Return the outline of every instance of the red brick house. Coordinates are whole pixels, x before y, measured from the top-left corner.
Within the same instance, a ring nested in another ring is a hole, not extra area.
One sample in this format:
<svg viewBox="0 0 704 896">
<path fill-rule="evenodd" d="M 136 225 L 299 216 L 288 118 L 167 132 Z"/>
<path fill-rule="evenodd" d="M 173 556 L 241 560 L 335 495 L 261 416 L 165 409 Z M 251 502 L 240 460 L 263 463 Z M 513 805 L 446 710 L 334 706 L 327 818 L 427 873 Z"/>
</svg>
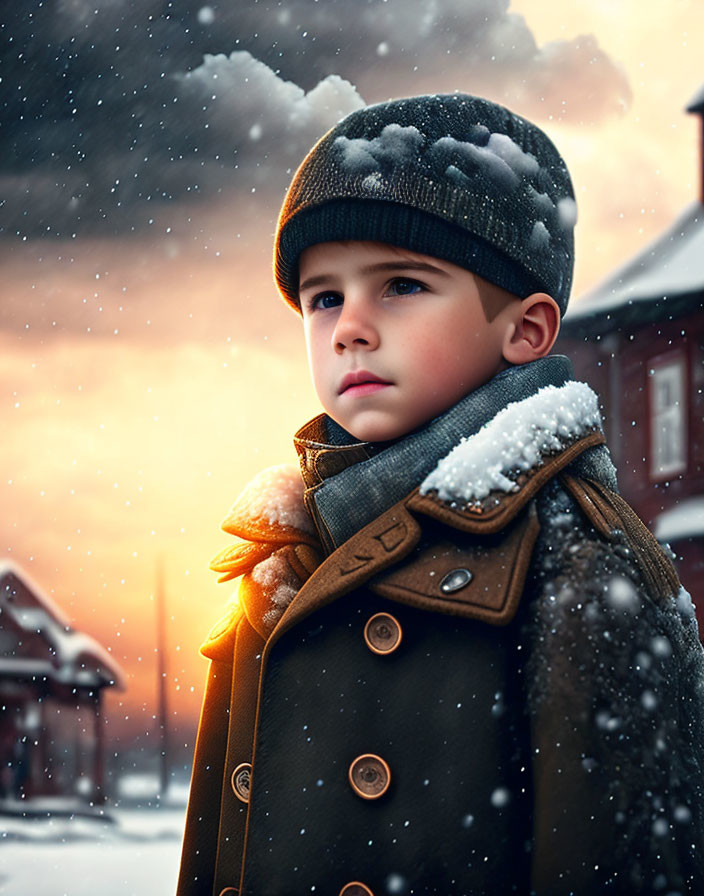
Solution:
<svg viewBox="0 0 704 896">
<path fill-rule="evenodd" d="M 57 605 L 27 574 L 11 561 L 3 559 L 0 563 L 0 752 L 0 804 L 41 797 L 63 798 L 76 802 L 94 803 L 104 801 L 102 693 L 106 686 L 123 687 L 122 674 L 116 662 L 93 638 L 74 629 Z"/>
<path fill-rule="evenodd" d="M 589 381 L 602 397 L 608 439 L 619 474 L 620 490 L 661 541 L 669 544 L 677 556 L 680 576 L 696 604 L 700 630 L 704 633 L 704 87 L 686 109 L 702 117 L 701 192 L 664 233 L 582 298 L 578 299 L 566 315 L 557 348 L 572 358 L 577 378 Z"/>
</svg>

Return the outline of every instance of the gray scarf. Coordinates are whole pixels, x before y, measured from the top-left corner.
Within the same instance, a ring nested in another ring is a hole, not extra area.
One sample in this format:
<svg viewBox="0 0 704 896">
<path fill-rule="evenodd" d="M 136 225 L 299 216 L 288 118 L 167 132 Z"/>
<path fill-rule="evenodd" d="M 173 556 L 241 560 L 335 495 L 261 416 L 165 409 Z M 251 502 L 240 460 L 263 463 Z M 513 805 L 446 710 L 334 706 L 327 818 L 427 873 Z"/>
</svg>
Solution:
<svg viewBox="0 0 704 896">
<path fill-rule="evenodd" d="M 560 386 L 573 379 L 571 363 L 565 356 L 556 355 L 504 370 L 482 386 L 467 395 L 451 408 L 422 427 L 392 442 L 378 443 L 359 442 L 324 413 L 300 428 L 294 438 L 306 489 L 304 500 L 317 526 L 326 551 L 331 552 L 357 531 L 412 491 L 461 440 L 475 434 L 509 403 L 524 400 L 547 385 Z M 593 475 L 615 488 L 615 475 L 606 448 L 587 451 L 581 465 L 590 467 L 583 475 Z"/>
</svg>

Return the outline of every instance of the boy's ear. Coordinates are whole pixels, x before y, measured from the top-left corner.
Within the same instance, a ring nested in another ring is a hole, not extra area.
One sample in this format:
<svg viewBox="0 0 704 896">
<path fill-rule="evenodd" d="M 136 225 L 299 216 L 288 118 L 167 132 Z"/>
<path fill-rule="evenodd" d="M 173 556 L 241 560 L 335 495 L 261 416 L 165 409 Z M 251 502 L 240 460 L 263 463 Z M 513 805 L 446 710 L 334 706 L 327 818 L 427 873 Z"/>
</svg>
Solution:
<svg viewBox="0 0 704 896">
<path fill-rule="evenodd" d="M 521 364 L 541 358 L 548 354 L 556 339 L 560 328 L 560 312 L 556 300 L 544 293 L 535 293 L 520 301 L 510 326 L 506 331 L 503 344 L 503 358 L 511 364 Z"/>
</svg>

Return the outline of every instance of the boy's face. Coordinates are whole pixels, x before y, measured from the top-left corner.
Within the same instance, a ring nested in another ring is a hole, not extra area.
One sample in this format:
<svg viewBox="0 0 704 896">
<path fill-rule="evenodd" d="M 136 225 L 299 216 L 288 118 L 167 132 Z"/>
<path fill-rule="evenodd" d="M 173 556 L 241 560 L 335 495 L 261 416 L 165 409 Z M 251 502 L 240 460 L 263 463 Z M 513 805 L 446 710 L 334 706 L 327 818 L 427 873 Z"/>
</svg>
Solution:
<svg viewBox="0 0 704 896">
<path fill-rule="evenodd" d="M 300 298 L 308 356 L 313 382 L 322 405 L 329 416 L 360 441 L 385 441 L 400 437 L 436 417 L 507 366 L 503 359 L 502 346 L 516 298 L 453 263 L 381 243 L 353 241 L 320 243 L 307 248 L 299 258 Z"/>
</svg>

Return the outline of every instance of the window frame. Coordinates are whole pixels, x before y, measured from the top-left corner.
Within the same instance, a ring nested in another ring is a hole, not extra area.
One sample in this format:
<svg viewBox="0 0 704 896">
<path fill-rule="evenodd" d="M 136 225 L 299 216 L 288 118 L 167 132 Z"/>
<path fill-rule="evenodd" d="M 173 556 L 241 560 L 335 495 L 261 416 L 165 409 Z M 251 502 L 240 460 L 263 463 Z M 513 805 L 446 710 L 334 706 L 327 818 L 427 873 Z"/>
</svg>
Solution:
<svg viewBox="0 0 704 896">
<path fill-rule="evenodd" d="M 648 473 L 651 481 L 664 481 L 686 472 L 688 467 L 689 395 L 688 390 L 689 384 L 688 355 L 685 346 L 680 350 L 673 351 L 649 359 L 647 363 L 648 427 Z M 666 374 L 675 373 L 675 380 L 679 386 L 679 428 L 681 433 L 676 458 L 665 466 L 659 463 L 662 453 L 661 448 L 664 443 L 660 432 L 664 427 L 656 422 L 669 410 L 677 407 L 677 401 L 663 412 L 656 411 L 656 383 L 658 378 Z"/>
</svg>

